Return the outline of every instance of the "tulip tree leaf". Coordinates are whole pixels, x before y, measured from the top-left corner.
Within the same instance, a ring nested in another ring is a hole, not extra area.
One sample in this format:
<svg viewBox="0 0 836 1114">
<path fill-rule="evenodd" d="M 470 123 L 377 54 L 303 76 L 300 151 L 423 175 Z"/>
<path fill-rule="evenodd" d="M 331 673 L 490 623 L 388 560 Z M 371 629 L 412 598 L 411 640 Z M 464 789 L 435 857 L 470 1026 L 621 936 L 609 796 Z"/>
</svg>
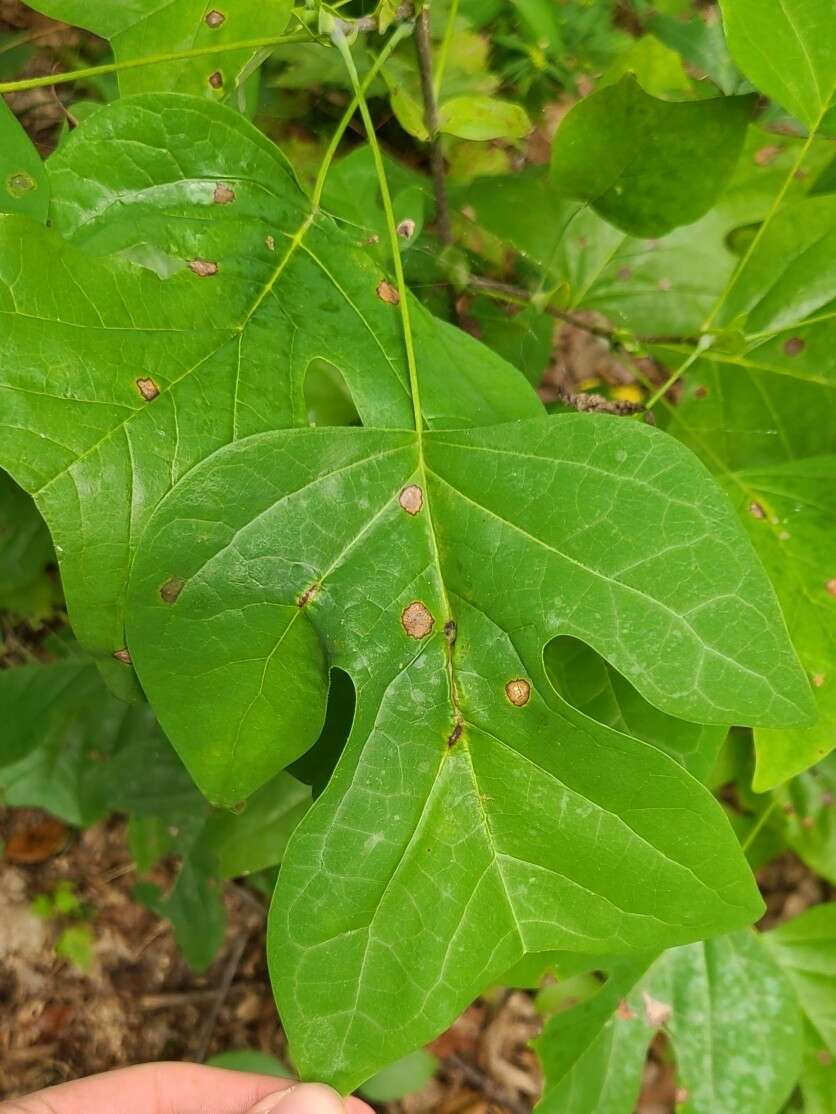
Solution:
<svg viewBox="0 0 836 1114">
<path fill-rule="evenodd" d="M 552 179 L 562 195 L 590 204 L 604 219 L 636 236 L 658 236 L 698 219 L 711 208 L 732 174 L 741 151 L 755 99 L 751 96 L 727 97 L 691 102 L 666 102 L 648 95 L 633 77 L 628 76 L 577 103 L 559 127 L 552 150 Z M 703 156 L 710 149 L 711 159 Z"/>
<path fill-rule="evenodd" d="M 746 931 L 666 951 L 643 973 L 642 964 L 619 962 L 602 990 L 588 1003 L 555 1016 L 536 1045 L 546 1073 L 544 1095 L 537 1107 L 538 1114 L 630 1114 L 636 1107 L 647 1049 L 656 1033 L 664 1030 L 675 1053 L 681 1098 L 677 1108 L 688 1114 L 777 1114 L 797 1081 L 801 1065 L 802 1029 L 799 1006 L 790 980 L 764 939 Z"/>
<path fill-rule="evenodd" d="M 281 35 L 288 26 L 293 0 L 218 0 L 217 4 L 201 0 L 93 0 L 36 0 L 29 6 L 48 16 L 85 28 L 110 41 L 117 62 L 131 62 L 138 59 L 243 41 L 260 37 Z M 239 49 L 176 62 L 169 61 L 121 70 L 118 76 L 121 95 L 156 91 L 178 91 L 220 100 L 233 89 L 239 76 L 256 53 L 255 49 Z"/>
<path fill-rule="evenodd" d="M 832 0 L 720 0 L 728 45 L 735 61 L 757 88 L 770 96 L 814 130 L 819 126 L 836 93 L 836 30 Z"/>
<path fill-rule="evenodd" d="M 49 206 L 49 189 L 42 161 L 32 143 L 2 97 L 0 95 L 0 213 L 22 213 L 41 221 L 45 221 Z"/>
<path fill-rule="evenodd" d="M 362 420 L 394 428 L 410 424 L 411 410 L 397 308 L 389 302 L 385 273 L 364 240 L 359 244 L 324 215 L 310 218 L 310 206 L 278 149 L 233 111 L 193 98 L 168 94 L 133 98 L 103 108 L 76 130 L 50 162 L 54 230 L 40 230 L 17 218 L 0 219 L 0 361 L 3 369 L 0 461 L 35 498 L 58 546 L 63 580 L 77 638 L 104 661 L 124 647 L 123 595 L 131 555 L 147 516 L 173 483 L 215 449 L 250 433 L 308 423 L 303 384 L 309 363 L 319 357 L 339 368 Z M 519 372 L 462 332 L 436 320 L 415 304 L 427 422 L 433 426 L 481 424 L 542 413 L 542 406 Z M 448 360 L 458 370 L 454 382 L 447 371 Z"/>
<path fill-rule="evenodd" d="M 685 451 L 647 426 L 574 414 L 457 433 L 360 430 L 289 431 L 255 436 L 218 452 L 182 480 L 153 515 L 137 552 L 130 592 L 128 641 L 144 687 L 195 778 L 213 800 L 237 801 L 314 740 L 325 702 L 330 663 L 351 675 L 358 695 L 352 734 L 330 783 L 295 833 L 284 861 L 272 917 L 270 952 L 280 1008 L 302 1073 L 348 1088 L 436 1034 L 477 991 L 530 951 L 650 948 L 748 921 L 754 894 L 715 802 L 668 756 L 581 716 L 560 700 L 543 671 L 542 647 L 558 631 L 583 639 L 611 661 L 652 703 L 671 713 L 718 724 L 763 718 L 795 722 L 808 711 L 809 694 L 785 637 L 773 598 L 723 500 Z M 403 908 L 433 910 L 432 919 L 404 938 Z M 649 905 L 629 880 L 637 871 L 656 879 Z M 200 690 L 201 700 L 183 715 L 184 694 Z"/>
<path fill-rule="evenodd" d="M 722 324 L 736 325 L 745 336 L 742 352 L 714 350 L 690 375 L 685 401 L 670 412 L 668 428 L 700 454 L 730 494 L 779 594 L 793 639 L 813 684 L 820 716 L 813 727 L 757 730 L 755 788 L 770 789 L 822 759 L 833 747 L 836 736 L 836 562 L 836 429 L 833 422 L 812 420 L 814 415 L 831 414 L 836 404 L 834 289 L 836 238 L 836 198 L 825 195 L 789 206 L 775 218 L 730 290 L 719 318 Z"/>
</svg>

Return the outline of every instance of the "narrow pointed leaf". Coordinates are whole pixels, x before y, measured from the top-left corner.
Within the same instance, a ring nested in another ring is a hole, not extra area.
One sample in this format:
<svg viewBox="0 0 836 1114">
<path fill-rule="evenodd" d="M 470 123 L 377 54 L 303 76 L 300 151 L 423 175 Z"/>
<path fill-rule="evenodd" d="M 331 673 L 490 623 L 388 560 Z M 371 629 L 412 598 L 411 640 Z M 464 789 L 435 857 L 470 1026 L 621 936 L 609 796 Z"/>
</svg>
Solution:
<svg viewBox="0 0 836 1114">
<path fill-rule="evenodd" d="M 832 0 L 720 0 L 729 48 L 736 62 L 756 87 L 771 97 L 812 129 L 820 123 L 836 92 L 836 25 Z"/>
</svg>

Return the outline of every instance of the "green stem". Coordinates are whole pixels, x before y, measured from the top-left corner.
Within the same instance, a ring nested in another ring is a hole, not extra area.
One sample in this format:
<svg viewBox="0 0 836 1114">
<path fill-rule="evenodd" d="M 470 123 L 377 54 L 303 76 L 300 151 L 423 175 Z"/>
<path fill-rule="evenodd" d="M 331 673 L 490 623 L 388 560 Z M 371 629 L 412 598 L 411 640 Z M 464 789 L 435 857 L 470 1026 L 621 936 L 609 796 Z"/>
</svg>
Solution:
<svg viewBox="0 0 836 1114">
<path fill-rule="evenodd" d="M 79 69 L 62 73 L 24 79 L 17 81 L 0 83 L 0 93 L 11 93 L 50 86 L 168 62 L 176 62 L 241 50 L 251 50 L 312 41 L 310 34 L 304 35 L 292 35 L 270 36 L 191 49 L 185 51 L 164 53 Z"/>
<path fill-rule="evenodd" d="M 312 207 L 315 214 L 319 210 L 327 176 L 342 139 L 354 115 L 364 98 L 367 91 L 396 46 L 413 31 L 410 24 L 400 24 L 394 31 L 356 90 L 353 98 L 342 117 L 330 141 L 320 166 L 312 195 Z"/>
<path fill-rule="evenodd" d="M 710 345 L 710 338 L 702 337 L 694 349 L 677 369 L 673 372 L 665 383 L 657 389 L 645 405 L 645 410 L 651 410 L 667 393 L 678 381 L 681 377 L 703 354 Z"/>
<path fill-rule="evenodd" d="M 747 852 L 765 825 L 777 806 L 777 799 L 773 798 L 769 806 L 764 809 L 749 832 L 741 847 L 744 854 Z"/>
<path fill-rule="evenodd" d="M 806 159 L 824 115 L 823 111 L 821 118 L 811 130 L 806 141 L 802 146 L 779 191 L 758 230 L 729 282 L 726 286 L 702 327 L 702 332 L 706 333 L 710 330 L 720 311 L 745 270 L 777 212 L 782 205 L 796 175 Z"/>
<path fill-rule="evenodd" d="M 389 234 L 390 246 L 396 278 L 399 297 L 399 304 L 410 383 L 416 432 L 420 449 L 423 433 L 423 419 L 412 326 L 408 303 L 408 296 L 394 211 L 381 150 L 352 55 L 344 34 L 337 28 L 331 37 L 341 54 L 352 82 L 374 161 Z"/>
<path fill-rule="evenodd" d="M 447 23 L 443 40 L 440 46 L 437 65 L 433 83 L 434 92 L 436 99 L 439 97 L 448 60 L 449 52 L 457 18 L 460 0 L 451 0 Z"/>
</svg>

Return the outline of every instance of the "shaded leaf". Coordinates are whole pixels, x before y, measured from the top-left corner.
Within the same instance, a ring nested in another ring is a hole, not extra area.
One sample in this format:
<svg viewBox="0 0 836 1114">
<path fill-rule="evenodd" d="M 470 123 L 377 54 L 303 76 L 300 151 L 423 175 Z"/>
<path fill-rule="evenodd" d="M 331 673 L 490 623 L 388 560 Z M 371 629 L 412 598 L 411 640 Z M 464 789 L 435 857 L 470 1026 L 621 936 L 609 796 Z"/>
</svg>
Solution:
<svg viewBox="0 0 836 1114">
<path fill-rule="evenodd" d="M 692 102 L 660 101 L 644 92 L 635 79 L 628 76 L 579 102 L 564 119 L 555 137 L 552 154 L 552 178 L 557 188 L 564 196 L 588 203 L 605 219 L 635 236 L 660 236 L 680 225 L 691 224 L 710 209 L 729 180 L 740 154 L 754 102 L 752 96 L 730 97 Z M 703 158 L 702 151 L 711 150 L 711 159 Z"/>
<path fill-rule="evenodd" d="M 366 1082 L 360 1090 L 363 1097 L 373 1102 L 392 1102 L 421 1090 L 433 1077 L 438 1067 L 438 1061 L 436 1057 L 424 1049 L 419 1049 L 387 1066 Z"/>
</svg>

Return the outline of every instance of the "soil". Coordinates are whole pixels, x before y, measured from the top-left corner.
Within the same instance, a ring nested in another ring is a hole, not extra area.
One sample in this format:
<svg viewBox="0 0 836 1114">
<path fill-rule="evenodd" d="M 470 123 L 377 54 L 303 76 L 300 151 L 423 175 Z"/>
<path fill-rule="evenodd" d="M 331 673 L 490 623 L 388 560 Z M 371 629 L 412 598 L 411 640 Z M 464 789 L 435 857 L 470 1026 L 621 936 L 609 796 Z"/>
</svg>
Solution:
<svg viewBox="0 0 836 1114">
<path fill-rule="evenodd" d="M 241 883 L 230 884 L 225 896 L 229 922 L 224 946 L 211 968 L 199 976 L 186 966 L 168 925 L 132 899 L 135 872 L 126 843 L 124 822 L 118 816 L 79 833 L 34 810 L 10 809 L 0 813 L 6 855 L 0 865 L 0 1098 L 11 1098 L 51 1084 L 129 1064 L 164 1059 L 202 1061 L 221 1051 L 246 1048 L 263 1050 L 288 1063 L 286 1041 L 277 1020 L 265 963 L 265 899 Z M 438 1075 L 420 1094 L 377 1108 L 389 1114 L 520 1114 L 530 1111 L 542 1087 L 539 1069 L 529 1043 L 542 1026 L 529 992 L 499 989 L 474 1004 L 430 1048 L 441 1060 Z M 770 924 L 799 914 L 805 908 L 830 897 L 826 887 L 793 854 L 786 854 L 759 872 Z M 32 902 L 64 881 L 71 883 L 93 930 L 93 963 L 86 973 L 56 954 L 55 946 L 66 919 L 44 919 L 32 912 Z M 676 1082 L 665 1041 L 656 1041 L 650 1054 L 638 1114 L 673 1114 Z M 154 879 L 164 885 L 173 878 L 174 864 L 167 864 Z"/>
</svg>

